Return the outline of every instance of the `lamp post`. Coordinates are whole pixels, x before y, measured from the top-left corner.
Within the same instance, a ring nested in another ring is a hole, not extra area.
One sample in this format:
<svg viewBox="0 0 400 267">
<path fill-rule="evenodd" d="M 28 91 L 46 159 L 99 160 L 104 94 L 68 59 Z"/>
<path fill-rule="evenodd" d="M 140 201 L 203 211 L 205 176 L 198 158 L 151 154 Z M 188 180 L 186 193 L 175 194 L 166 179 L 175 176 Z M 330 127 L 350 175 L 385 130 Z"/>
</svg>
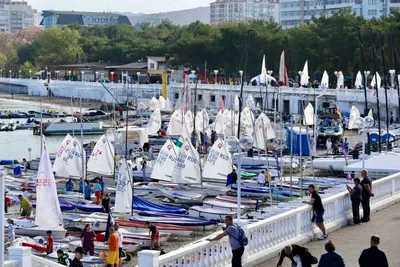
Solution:
<svg viewBox="0 0 400 267">
<path fill-rule="evenodd" d="M 362 154 L 363 152 L 362 159 L 362 169 L 365 169 L 365 140 L 366 135 L 365 133 L 367 128 L 370 128 L 374 126 L 374 120 L 372 117 L 368 116 L 367 116 L 364 118 L 360 117 L 355 120 L 355 125 L 359 130 L 361 127 L 362 131 Z M 389 138 L 389 133 L 388 136 L 387 138 Z"/>
<path fill-rule="evenodd" d="M 3 78 L 3 70 L 1 68 L 1 78 Z"/>
<path fill-rule="evenodd" d="M 394 69 L 390 69 L 392 70 L 389 70 L 389 72 L 391 79 L 391 87 L 394 89 L 395 88 L 394 79 L 396 71 Z"/>
<path fill-rule="evenodd" d="M 99 72 L 95 72 L 95 83 L 97 81 L 99 76 Z"/>
<path fill-rule="evenodd" d="M 254 140 L 250 135 L 244 135 L 240 140 L 235 136 L 231 136 L 227 138 L 226 142 L 229 144 L 231 154 L 232 153 L 238 153 L 238 167 L 237 192 L 237 221 L 240 222 L 241 206 L 241 165 L 242 149 L 246 150 L 245 151 L 245 152 L 253 146 Z"/>
<path fill-rule="evenodd" d="M 81 71 L 81 82 L 85 81 L 84 80 L 84 71 Z"/>
<path fill-rule="evenodd" d="M 19 77 L 17 78 L 21 79 L 21 70 L 19 70 Z"/>
<path fill-rule="evenodd" d="M 29 70 L 29 76 L 31 80 L 32 78 L 32 70 Z"/>
<path fill-rule="evenodd" d="M 71 76 L 70 78 L 71 74 L 71 71 L 68 71 L 68 80 L 71 81 Z"/>
<path fill-rule="evenodd" d="M 59 71 L 56 71 L 56 80 L 59 80 Z"/>
<path fill-rule="evenodd" d="M 368 82 L 368 76 L 370 75 L 370 71 L 364 71 L 365 82 L 366 88 L 368 85 L 366 84 L 368 84 L 367 80 Z"/>
<path fill-rule="evenodd" d="M 337 83 L 336 88 L 339 89 L 339 81 L 340 71 L 335 71 L 334 73 L 337 79 Z"/>
<path fill-rule="evenodd" d="M 317 131 L 318 109 L 318 99 L 324 95 L 321 95 L 323 94 L 319 95 L 315 98 L 315 105 L 314 110 L 315 108 L 314 121 L 314 151 L 313 151 L 315 156 L 317 153 Z"/>
<path fill-rule="evenodd" d="M 243 80 L 243 72 L 244 74 L 243 70 L 239 70 L 240 76 L 240 84 L 242 84 Z"/>
<path fill-rule="evenodd" d="M 140 74 L 142 73 L 138 72 L 136 73 L 137 75 L 137 83 L 140 84 Z"/>
<path fill-rule="evenodd" d="M 303 71 L 298 71 L 299 77 L 299 87 L 301 87 L 302 86 L 301 81 L 301 76 L 303 75 Z"/>
<path fill-rule="evenodd" d="M 113 83 L 113 80 L 114 72 L 111 72 L 111 83 Z"/>
<path fill-rule="evenodd" d="M 11 80 L 12 74 L 12 70 L 9 70 L 9 76 Z"/>
<path fill-rule="evenodd" d="M 215 84 L 217 84 L 217 79 L 219 70 L 218 72 L 218 70 L 214 70 L 214 72 Z"/>
</svg>

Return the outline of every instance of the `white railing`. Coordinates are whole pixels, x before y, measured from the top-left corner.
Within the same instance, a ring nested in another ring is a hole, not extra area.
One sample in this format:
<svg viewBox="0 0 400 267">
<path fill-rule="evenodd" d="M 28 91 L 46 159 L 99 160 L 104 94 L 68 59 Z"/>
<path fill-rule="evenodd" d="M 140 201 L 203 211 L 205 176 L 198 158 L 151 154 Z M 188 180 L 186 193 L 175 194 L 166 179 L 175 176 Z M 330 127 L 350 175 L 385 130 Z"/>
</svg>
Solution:
<svg viewBox="0 0 400 267">
<path fill-rule="evenodd" d="M 32 267 L 60 267 L 64 265 L 62 265 L 57 263 L 40 257 L 32 255 Z"/>
<path fill-rule="evenodd" d="M 27 247 L 13 247 L 8 249 L 9 259 L 4 262 L 4 266 L 11 267 L 59 267 L 64 266 L 55 262 L 36 256 L 32 255 L 31 250 L 31 248 Z"/>
<path fill-rule="evenodd" d="M 5 267 L 18 267 L 20 263 L 18 260 L 6 260 L 4 264 Z"/>
<path fill-rule="evenodd" d="M 258 222 L 253 224 L 243 226 L 249 239 L 249 243 L 245 250 L 243 261 L 246 266 L 255 266 L 267 260 L 276 256 L 285 245 L 293 243 L 303 244 L 308 242 L 314 238 L 316 234 L 320 234 L 319 230 L 311 223 L 311 208 L 305 205 Z M 228 240 L 229 239 L 225 238 L 217 242 L 210 242 L 203 240 L 188 245 L 184 247 L 161 256 L 154 252 L 145 251 L 139 252 L 139 267 L 150 266 L 174 267 L 177 266 L 229 266 L 231 257 L 231 251 Z M 343 185 L 343 192 L 323 199 L 325 211 L 324 220 L 328 232 L 341 228 L 348 224 L 351 214 L 351 204 L 349 195 Z M 371 198 L 371 212 L 376 212 L 393 204 L 400 200 L 400 173 L 378 180 L 373 183 L 373 190 L 375 197 Z"/>
</svg>

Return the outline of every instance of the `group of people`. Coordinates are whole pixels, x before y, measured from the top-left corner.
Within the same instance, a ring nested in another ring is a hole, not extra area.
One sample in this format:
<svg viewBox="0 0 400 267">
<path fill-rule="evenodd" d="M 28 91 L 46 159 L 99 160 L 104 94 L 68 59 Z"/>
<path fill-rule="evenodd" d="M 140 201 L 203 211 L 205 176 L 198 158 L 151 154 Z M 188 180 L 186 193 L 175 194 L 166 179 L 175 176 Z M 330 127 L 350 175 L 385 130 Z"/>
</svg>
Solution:
<svg viewBox="0 0 400 267">
<path fill-rule="evenodd" d="M 269 186 L 271 179 L 271 174 L 267 168 L 265 171 L 262 171 L 259 173 L 257 178 L 258 184 L 260 187 Z"/>
</svg>

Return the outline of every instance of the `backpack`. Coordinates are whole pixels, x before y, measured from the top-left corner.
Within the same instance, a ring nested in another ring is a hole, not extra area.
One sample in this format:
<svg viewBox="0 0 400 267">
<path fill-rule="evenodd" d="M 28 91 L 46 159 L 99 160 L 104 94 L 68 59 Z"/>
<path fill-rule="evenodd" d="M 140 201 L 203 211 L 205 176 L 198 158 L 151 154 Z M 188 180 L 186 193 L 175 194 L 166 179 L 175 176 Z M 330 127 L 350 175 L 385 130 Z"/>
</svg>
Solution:
<svg viewBox="0 0 400 267">
<path fill-rule="evenodd" d="M 231 236 L 239 242 L 242 247 L 244 247 L 248 245 L 248 240 L 247 236 L 246 236 L 244 231 L 240 226 L 236 224 L 237 225 L 232 225 L 232 226 L 237 228 L 238 230 L 238 238 L 235 238 L 235 237 L 231 235 Z"/>
</svg>

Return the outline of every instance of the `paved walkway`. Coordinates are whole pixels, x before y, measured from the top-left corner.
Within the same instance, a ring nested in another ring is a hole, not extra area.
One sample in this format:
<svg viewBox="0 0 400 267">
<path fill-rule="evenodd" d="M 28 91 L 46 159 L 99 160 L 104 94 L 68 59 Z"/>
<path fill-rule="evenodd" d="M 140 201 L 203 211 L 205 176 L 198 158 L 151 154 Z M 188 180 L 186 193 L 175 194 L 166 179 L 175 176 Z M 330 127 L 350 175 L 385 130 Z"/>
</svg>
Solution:
<svg viewBox="0 0 400 267">
<path fill-rule="evenodd" d="M 335 232 L 329 233 L 329 237 L 335 244 L 336 248 L 336 252 L 340 254 L 345 260 L 346 266 L 353 267 L 359 266 L 358 263 L 358 259 L 363 249 L 368 248 L 371 235 L 376 234 L 381 237 L 381 242 L 380 249 L 386 253 L 389 262 L 389 266 L 400 266 L 400 259 L 399 254 L 400 242 L 399 244 L 400 236 L 399 226 L 400 220 L 400 204 L 397 204 L 386 209 L 373 214 L 371 217 L 371 222 L 362 224 L 359 226 L 349 226 L 341 229 Z M 311 254 L 319 259 L 321 255 L 325 253 L 324 247 L 325 241 L 314 241 L 304 245 L 310 250 Z M 276 267 L 279 257 L 276 257 L 259 266 L 260 267 Z M 285 267 L 290 266 L 290 260 L 286 258 L 282 266 Z"/>
</svg>

